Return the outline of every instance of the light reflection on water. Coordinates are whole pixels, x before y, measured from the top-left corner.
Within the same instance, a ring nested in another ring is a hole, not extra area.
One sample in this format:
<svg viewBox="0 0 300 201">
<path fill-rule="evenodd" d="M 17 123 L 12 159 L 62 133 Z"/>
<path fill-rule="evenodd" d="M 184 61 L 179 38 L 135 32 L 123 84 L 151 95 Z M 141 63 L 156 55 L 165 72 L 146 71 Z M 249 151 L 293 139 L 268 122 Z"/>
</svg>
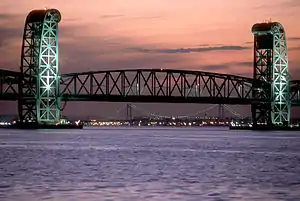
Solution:
<svg viewBox="0 0 300 201">
<path fill-rule="evenodd" d="M 63 201 L 68 200 L 155 200 L 208 200 L 215 201 L 240 200 L 296 200 L 300 198 L 300 135 L 296 133 L 273 132 L 229 131 L 225 128 L 104 128 L 100 129 L 88 128 L 83 130 L 18 131 L 10 130 L 0 130 L 0 200 L 15 200 L 24 201 L 47 200 Z"/>
</svg>

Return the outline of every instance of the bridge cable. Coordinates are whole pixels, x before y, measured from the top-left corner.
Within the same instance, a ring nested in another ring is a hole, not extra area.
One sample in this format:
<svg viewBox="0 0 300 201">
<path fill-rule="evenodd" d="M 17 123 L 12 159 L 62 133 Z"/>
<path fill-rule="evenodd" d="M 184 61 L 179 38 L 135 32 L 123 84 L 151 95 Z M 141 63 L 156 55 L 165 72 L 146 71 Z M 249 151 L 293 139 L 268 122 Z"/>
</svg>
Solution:
<svg viewBox="0 0 300 201">
<path fill-rule="evenodd" d="M 244 116 L 240 114 L 235 111 L 230 107 L 227 105 L 223 104 L 224 108 L 229 112 L 235 116 L 240 118 L 244 118 Z"/>
</svg>

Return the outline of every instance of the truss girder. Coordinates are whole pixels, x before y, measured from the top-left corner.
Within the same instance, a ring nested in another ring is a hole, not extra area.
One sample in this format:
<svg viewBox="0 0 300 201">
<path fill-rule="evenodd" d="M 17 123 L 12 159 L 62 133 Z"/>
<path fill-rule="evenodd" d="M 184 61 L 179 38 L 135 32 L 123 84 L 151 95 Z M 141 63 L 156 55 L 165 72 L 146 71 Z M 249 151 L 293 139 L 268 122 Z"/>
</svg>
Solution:
<svg viewBox="0 0 300 201">
<path fill-rule="evenodd" d="M 0 69 L 0 100 L 17 100 L 19 96 L 18 95 L 18 85 L 20 78 L 20 73 L 12 71 L 4 70 Z"/>
<path fill-rule="evenodd" d="M 18 72 L 0 69 L 0 100 L 9 100 L 13 101 L 19 99 L 18 87 L 18 83 L 20 79 L 20 73 Z M 73 87 L 65 85 L 70 81 L 72 77 L 76 75 L 80 76 L 83 74 L 72 74 L 70 75 L 65 75 L 61 78 L 61 82 L 66 84 L 61 86 L 61 91 L 64 90 L 69 91 L 65 94 L 59 94 L 63 97 L 74 100 L 81 99 L 88 99 L 92 100 L 91 95 L 85 96 L 74 96 L 72 99 L 70 95 L 73 92 L 69 90 Z M 294 80 L 290 82 L 290 96 L 291 104 L 295 106 L 300 106 L 300 80 Z M 151 85 L 148 83 L 151 78 L 152 73 L 148 73 L 146 78 L 144 73 L 140 76 L 145 82 L 145 88 L 151 92 Z M 203 97 L 196 96 L 192 97 L 189 97 L 189 101 L 194 102 L 201 101 L 203 102 L 208 101 Z M 103 95 L 104 91 L 100 88 L 95 91 L 94 87 L 90 88 L 94 98 L 101 92 Z M 171 94 L 176 89 L 180 90 L 177 80 L 177 84 L 172 85 Z M 105 96 L 107 100 L 111 99 L 115 99 L 118 95 L 110 97 Z M 96 78 L 95 84 L 99 85 L 103 85 L 105 79 L 100 84 Z M 214 101 L 220 102 L 224 100 L 216 98 Z M 247 82 L 253 82 L 253 79 L 247 78 Z M 227 82 L 222 82 L 220 87 L 223 88 L 225 87 L 223 85 Z M 196 79 L 190 84 L 195 86 Z M 182 102 L 186 102 L 188 99 L 181 99 Z M 156 97 L 152 92 L 149 96 Z M 95 73 L 91 72 L 85 74 L 97 74 L 95 71 Z M 249 102 L 248 99 L 245 101 L 241 101 L 244 103 Z M 251 92 L 251 100 L 254 100 Z M 133 98 L 138 99 L 138 97 L 130 96 Z M 155 99 L 154 99 L 149 102 L 155 102 Z M 217 93 L 219 97 L 221 93 Z M 170 76 L 175 77 L 175 74 Z M 83 84 L 83 82 L 77 81 Z M 85 90 L 89 90 L 86 88 L 85 86 Z M 231 102 L 234 99 L 230 99 Z M 134 102 L 133 100 L 128 102 Z M 121 99 L 126 100 L 121 97 Z M 87 80 L 85 83 L 87 83 L 88 79 Z M 66 88 L 70 87 L 70 89 Z M 123 92 L 119 89 L 123 94 Z"/>
<path fill-rule="evenodd" d="M 290 87 L 290 93 L 291 91 L 290 96 L 291 104 L 296 106 L 300 106 L 300 80 L 293 80 L 292 82 L 291 80 Z"/>
<path fill-rule="evenodd" d="M 253 76 L 254 80 L 260 81 L 259 83 L 254 81 L 253 97 L 259 99 L 263 98 L 269 100 L 265 103 L 252 104 L 252 116 L 254 125 L 260 124 L 277 125 L 287 125 L 290 121 L 290 111 L 291 103 L 290 84 L 288 68 L 288 54 L 284 29 L 280 23 L 263 23 L 254 25 L 252 31 L 254 35 L 254 63 Z"/>
<path fill-rule="evenodd" d="M 35 10 L 29 13 L 26 19 L 23 38 L 21 61 L 21 81 L 19 84 L 19 90 L 20 98 L 18 102 L 19 112 L 19 117 L 21 122 L 35 122 L 40 124 L 43 123 L 53 124 L 59 121 L 60 113 L 59 106 L 59 87 L 58 64 L 58 39 L 57 35 L 58 29 L 58 23 L 61 17 L 59 11 L 54 9 L 47 10 Z"/>
<path fill-rule="evenodd" d="M 95 100 L 112 101 L 130 101 L 134 102 L 142 100 L 144 102 L 176 102 L 220 102 L 225 101 L 229 104 L 236 104 L 240 101 L 241 104 L 249 104 L 252 99 L 252 79 L 248 78 L 230 75 L 209 73 L 207 72 L 193 71 L 142 69 L 144 70 L 129 70 L 111 71 L 89 72 L 83 73 L 62 75 L 61 80 L 61 89 L 62 99 L 67 100 L 87 100 L 91 101 Z"/>
</svg>

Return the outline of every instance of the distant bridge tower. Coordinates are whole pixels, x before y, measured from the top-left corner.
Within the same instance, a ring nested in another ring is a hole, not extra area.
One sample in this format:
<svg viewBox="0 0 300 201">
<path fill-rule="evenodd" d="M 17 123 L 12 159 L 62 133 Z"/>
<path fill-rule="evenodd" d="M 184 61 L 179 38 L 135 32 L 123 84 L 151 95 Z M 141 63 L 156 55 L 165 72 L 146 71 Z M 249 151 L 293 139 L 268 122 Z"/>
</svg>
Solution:
<svg viewBox="0 0 300 201">
<path fill-rule="evenodd" d="M 255 24 L 252 28 L 252 32 L 254 35 L 254 63 L 253 76 L 255 80 L 253 84 L 253 97 L 265 101 L 264 103 L 261 102 L 256 104 L 252 104 L 252 115 L 254 126 L 260 123 L 265 123 L 270 126 L 277 125 L 282 125 L 289 124 L 290 120 L 290 88 L 289 83 L 288 60 L 288 53 L 285 34 L 283 26 L 279 23 L 275 22 L 265 23 Z"/>
<path fill-rule="evenodd" d="M 43 10 L 34 10 L 29 13 L 26 19 L 23 38 L 21 57 L 21 65 L 20 69 L 22 78 L 19 84 L 19 90 L 20 98 L 18 102 L 19 117 L 21 122 L 32 122 L 42 124 L 53 124 L 58 122 L 60 117 L 60 112 L 59 83 L 60 79 L 58 71 L 58 24 L 61 20 L 61 16 L 59 11 L 55 9 L 45 9 Z"/>
<path fill-rule="evenodd" d="M 225 113 L 224 110 L 224 105 L 223 104 L 219 104 L 218 107 L 218 116 L 219 120 L 223 120 L 225 116 L 224 113 Z"/>
<path fill-rule="evenodd" d="M 132 105 L 131 104 L 127 104 L 126 107 L 126 120 L 130 121 L 131 119 L 132 121 Z"/>
</svg>

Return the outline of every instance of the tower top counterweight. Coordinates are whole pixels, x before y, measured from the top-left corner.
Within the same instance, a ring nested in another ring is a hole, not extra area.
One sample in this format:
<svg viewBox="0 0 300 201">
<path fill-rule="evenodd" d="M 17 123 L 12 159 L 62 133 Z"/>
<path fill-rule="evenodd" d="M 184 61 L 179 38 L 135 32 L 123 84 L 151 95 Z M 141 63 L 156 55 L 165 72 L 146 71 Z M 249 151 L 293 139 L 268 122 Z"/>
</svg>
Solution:
<svg viewBox="0 0 300 201">
<path fill-rule="evenodd" d="M 50 14 L 55 17 L 54 18 L 57 24 L 58 23 L 61 21 L 61 15 L 59 11 L 60 10 L 54 9 L 42 9 L 40 10 L 33 10 L 28 14 L 26 19 L 26 23 L 40 22 L 43 23 L 46 15 L 49 14 Z"/>
<path fill-rule="evenodd" d="M 265 23 L 258 23 L 253 25 L 252 28 L 252 33 L 255 34 L 262 34 L 273 33 L 275 29 L 280 31 L 282 33 L 284 32 L 284 28 L 283 27 L 280 23 L 276 22 L 269 22 Z"/>
</svg>

